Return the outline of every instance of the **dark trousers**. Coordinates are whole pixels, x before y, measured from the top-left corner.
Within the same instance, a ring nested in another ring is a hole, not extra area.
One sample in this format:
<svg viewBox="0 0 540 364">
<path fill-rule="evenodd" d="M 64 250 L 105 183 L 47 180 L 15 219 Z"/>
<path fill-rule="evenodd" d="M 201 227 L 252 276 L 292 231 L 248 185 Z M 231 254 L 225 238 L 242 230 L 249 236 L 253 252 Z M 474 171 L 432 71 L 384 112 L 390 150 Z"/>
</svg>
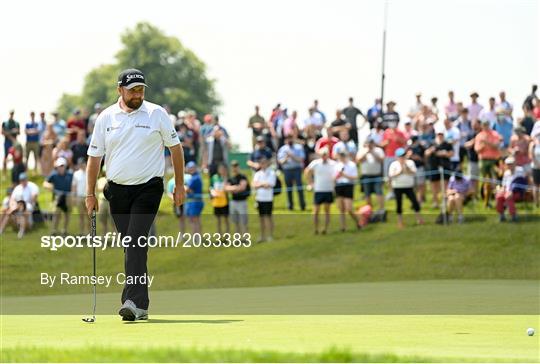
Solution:
<svg viewBox="0 0 540 364">
<path fill-rule="evenodd" d="M 418 202 L 415 194 L 413 188 L 394 188 L 394 193 L 396 201 L 397 209 L 397 214 L 402 214 L 402 201 L 403 195 L 407 196 L 407 198 L 411 201 L 413 209 L 416 213 L 420 211 L 420 206 Z"/>
<path fill-rule="evenodd" d="M 112 216 L 118 232 L 125 236 L 131 236 L 131 243 L 129 247 L 124 249 L 125 256 L 124 265 L 126 277 L 140 277 L 147 274 L 147 260 L 148 246 L 141 247 L 136 243 L 141 236 L 147 237 L 151 226 L 157 213 L 163 193 L 163 180 L 159 177 L 154 177 L 144 184 L 134 185 L 121 185 L 109 181 L 103 193 L 109 202 Z M 125 283 L 121 300 L 123 304 L 128 299 L 134 302 L 137 308 L 148 309 L 149 301 L 147 284 L 129 284 Z M 145 243 L 144 239 L 140 241 Z"/>
<path fill-rule="evenodd" d="M 292 188 L 295 184 L 298 195 L 299 202 L 301 209 L 304 210 L 306 205 L 305 204 L 302 182 L 302 168 L 293 168 L 291 169 L 283 169 L 285 180 L 285 182 L 287 189 L 288 208 L 292 210 L 294 207 L 293 192 Z"/>
</svg>

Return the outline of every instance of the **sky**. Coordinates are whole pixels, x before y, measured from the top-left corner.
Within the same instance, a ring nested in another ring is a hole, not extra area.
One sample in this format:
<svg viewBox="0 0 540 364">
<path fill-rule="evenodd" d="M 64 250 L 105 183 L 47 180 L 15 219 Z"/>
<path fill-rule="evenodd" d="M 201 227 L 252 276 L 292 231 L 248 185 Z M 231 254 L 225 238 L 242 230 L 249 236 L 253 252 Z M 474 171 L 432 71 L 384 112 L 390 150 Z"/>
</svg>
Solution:
<svg viewBox="0 0 540 364">
<path fill-rule="evenodd" d="M 0 68 L 3 85 L 0 89 L 0 119 L 5 120 L 10 109 L 15 109 L 18 122 L 26 122 L 30 110 L 53 112 L 62 93 L 77 93 L 81 91 L 85 74 L 96 66 L 114 61 L 115 54 L 121 47 L 120 34 L 140 21 L 147 21 L 177 38 L 207 64 L 209 76 L 216 80 L 216 88 L 223 104 L 220 110 L 220 119 L 229 130 L 234 142 L 247 151 L 250 147 L 250 132 L 246 126 L 255 105 L 260 105 L 263 115 L 268 116 L 276 102 L 299 112 L 299 118 L 304 119 L 314 99 L 318 99 L 321 110 L 332 120 L 336 109 L 346 106 L 348 97 L 353 96 L 358 107 L 365 112 L 380 94 L 384 0 L 317 0 L 311 1 L 275 0 L 121 1 L 53 1 L 21 0 L 0 3 Z M 455 90 L 457 100 L 468 103 L 470 91 L 477 91 L 483 104 L 503 90 L 518 111 L 532 84 L 540 82 L 540 6 L 537 0 L 389 0 L 388 5 L 385 100 L 396 100 L 398 112 L 405 114 L 413 104 L 415 92 L 422 92 L 425 102 L 436 95 L 443 106 L 449 89 Z"/>
</svg>

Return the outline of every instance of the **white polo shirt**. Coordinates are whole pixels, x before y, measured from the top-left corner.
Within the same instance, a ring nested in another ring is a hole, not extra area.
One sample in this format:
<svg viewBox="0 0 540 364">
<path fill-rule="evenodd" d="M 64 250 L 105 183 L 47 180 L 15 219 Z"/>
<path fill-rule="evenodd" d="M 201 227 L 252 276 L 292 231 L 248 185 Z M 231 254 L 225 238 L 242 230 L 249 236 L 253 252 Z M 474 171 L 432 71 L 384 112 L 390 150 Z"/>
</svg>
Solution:
<svg viewBox="0 0 540 364">
<path fill-rule="evenodd" d="M 118 102 L 104 110 L 97 118 L 88 151 L 89 156 L 99 157 L 105 155 L 105 163 L 107 179 L 119 184 L 130 185 L 143 184 L 155 176 L 163 177 L 165 168 L 164 153 L 164 147 L 170 147 L 181 143 L 166 111 L 160 106 L 144 100 L 140 108 L 129 113 L 122 110 Z"/>
<path fill-rule="evenodd" d="M 313 173 L 314 187 L 314 192 L 333 192 L 335 185 L 336 166 L 337 162 L 329 158 L 325 163 L 321 158 L 313 160 L 308 166 L 307 169 L 311 169 Z"/>
</svg>

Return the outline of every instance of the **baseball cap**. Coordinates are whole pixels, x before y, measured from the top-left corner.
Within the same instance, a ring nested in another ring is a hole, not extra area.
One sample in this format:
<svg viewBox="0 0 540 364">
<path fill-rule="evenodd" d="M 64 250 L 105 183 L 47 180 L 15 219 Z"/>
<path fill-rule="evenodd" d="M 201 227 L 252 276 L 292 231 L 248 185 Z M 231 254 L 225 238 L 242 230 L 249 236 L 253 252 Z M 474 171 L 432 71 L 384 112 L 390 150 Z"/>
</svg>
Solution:
<svg viewBox="0 0 540 364">
<path fill-rule="evenodd" d="M 231 162 L 231 166 L 239 166 L 239 162 L 236 160 L 232 160 Z"/>
<path fill-rule="evenodd" d="M 395 152 L 396 157 L 401 157 L 405 155 L 405 149 L 403 148 L 398 148 Z"/>
<path fill-rule="evenodd" d="M 61 157 L 57 159 L 54 164 L 55 167 L 64 166 L 68 165 L 67 164 L 67 160 L 64 158 Z"/>
<path fill-rule="evenodd" d="M 197 164 L 193 161 L 191 161 L 186 164 L 186 168 L 196 168 L 197 166 Z"/>
<path fill-rule="evenodd" d="M 489 125 L 491 123 L 489 119 L 485 118 L 481 120 L 481 124 L 485 125 Z"/>
<path fill-rule="evenodd" d="M 127 88 L 125 89 L 130 89 L 137 86 L 143 86 L 147 87 L 145 81 L 145 77 L 141 70 L 134 69 L 126 69 L 121 72 L 118 77 L 118 86 Z"/>
<path fill-rule="evenodd" d="M 20 173 L 18 176 L 19 180 L 27 180 L 28 178 L 27 174 L 24 172 Z"/>
</svg>

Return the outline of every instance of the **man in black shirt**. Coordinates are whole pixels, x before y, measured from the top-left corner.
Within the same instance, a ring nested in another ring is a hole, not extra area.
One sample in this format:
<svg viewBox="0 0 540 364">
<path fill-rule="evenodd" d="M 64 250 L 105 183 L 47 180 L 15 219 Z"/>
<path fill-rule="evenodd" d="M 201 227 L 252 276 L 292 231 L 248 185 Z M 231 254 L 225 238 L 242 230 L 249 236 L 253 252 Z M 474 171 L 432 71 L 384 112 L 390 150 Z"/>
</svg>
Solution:
<svg viewBox="0 0 540 364">
<path fill-rule="evenodd" d="M 444 171 L 443 175 L 444 181 L 444 188 L 442 188 L 442 194 L 446 190 L 448 181 L 450 177 L 451 164 L 450 159 L 453 155 L 453 148 L 452 144 L 445 140 L 444 131 L 440 130 L 436 133 L 435 143 L 426 150 L 425 154 L 428 158 L 428 162 L 430 169 L 430 177 L 433 195 L 433 207 L 436 208 L 439 206 L 439 194 L 441 191 L 441 174 L 438 167 L 442 167 Z"/>
<path fill-rule="evenodd" d="M 232 198 L 229 202 L 229 213 L 232 220 L 235 225 L 236 232 L 243 235 L 248 232 L 248 227 L 247 200 L 250 194 L 250 185 L 247 177 L 240 172 L 239 162 L 233 160 L 231 163 L 232 170 L 231 171 L 231 176 L 227 181 L 225 185 L 225 191 L 231 193 Z"/>
<path fill-rule="evenodd" d="M 343 109 L 342 113 L 344 114 L 346 119 L 349 123 L 351 127 L 349 131 L 350 139 L 353 140 L 356 145 L 358 144 L 358 130 L 357 118 L 360 114 L 360 116 L 365 117 L 360 110 L 354 106 L 354 101 L 351 96 L 349 99 L 349 106 Z"/>
<path fill-rule="evenodd" d="M 387 106 L 387 111 L 383 113 L 382 120 L 382 127 L 384 130 L 391 126 L 392 125 L 398 125 L 400 120 L 399 114 L 394 110 L 394 108 L 396 104 L 394 101 L 390 101 L 386 104 Z"/>
<path fill-rule="evenodd" d="M 73 153 L 72 159 L 73 165 L 77 165 L 78 161 L 82 158 L 86 163 L 88 156 L 87 158 L 88 145 L 86 141 L 86 133 L 84 129 L 79 129 L 77 133 L 77 139 L 72 143 L 70 148 Z"/>
<path fill-rule="evenodd" d="M 331 132 L 334 137 L 339 138 L 340 131 L 345 130 L 349 131 L 350 134 L 352 131 L 352 125 L 351 123 L 341 111 L 342 110 L 337 110 L 336 113 L 336 118 L 335 120 L 331 122 L 330 127 Z"/>
</svg>

